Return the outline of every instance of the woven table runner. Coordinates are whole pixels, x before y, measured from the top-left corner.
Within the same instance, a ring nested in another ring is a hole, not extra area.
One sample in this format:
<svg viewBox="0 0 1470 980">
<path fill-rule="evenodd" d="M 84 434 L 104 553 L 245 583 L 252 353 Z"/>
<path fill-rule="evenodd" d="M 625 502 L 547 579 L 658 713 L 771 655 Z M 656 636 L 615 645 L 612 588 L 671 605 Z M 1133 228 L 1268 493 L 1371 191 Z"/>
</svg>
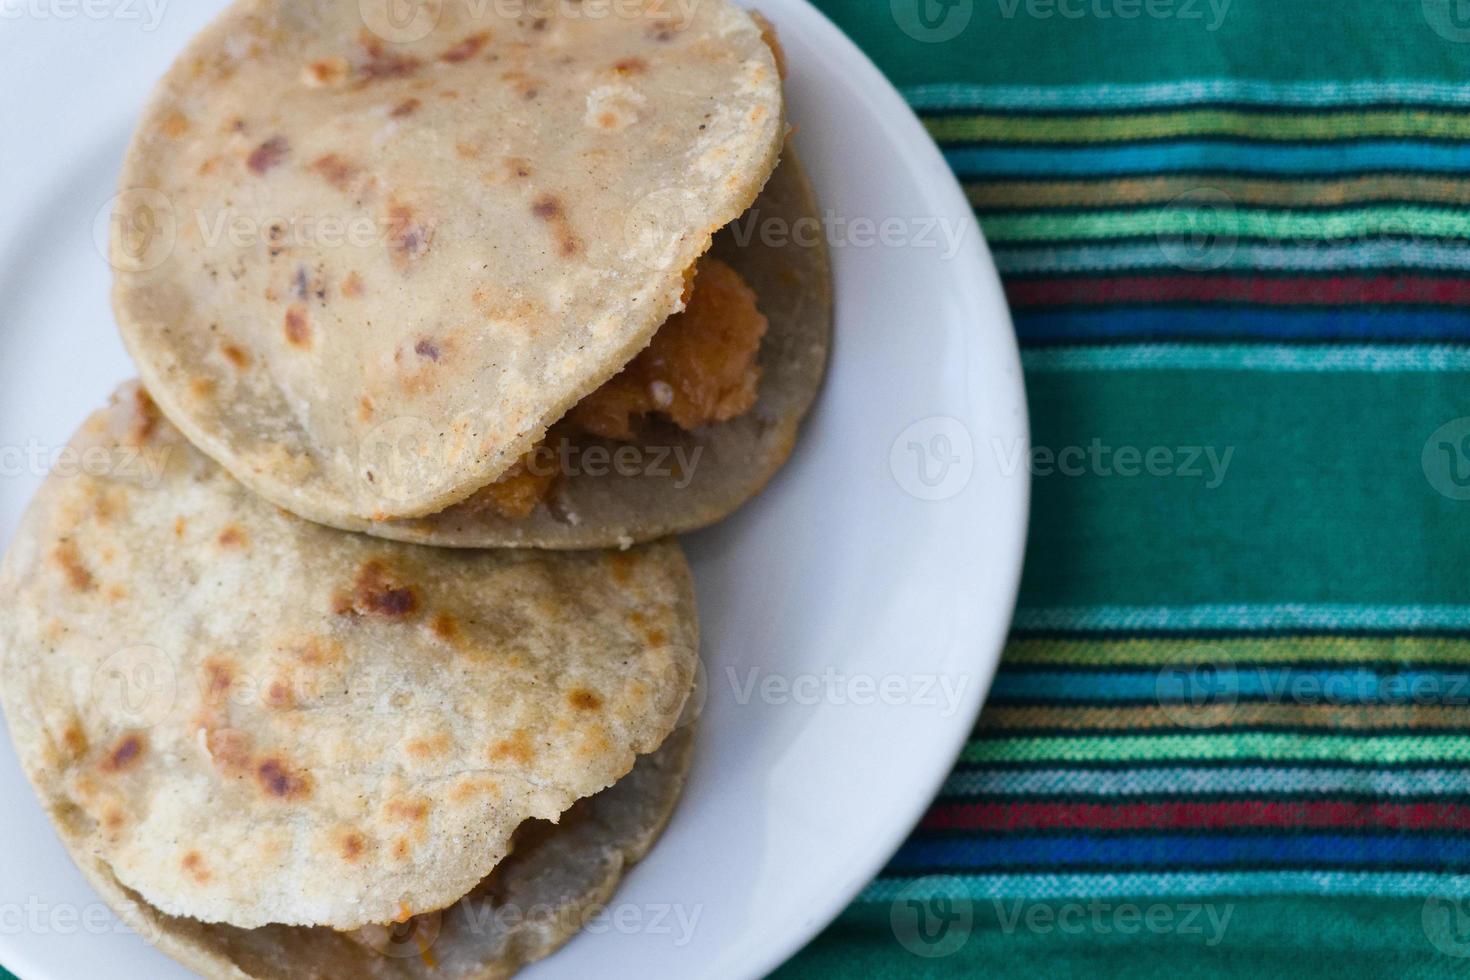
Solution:
<svg viewBox="0 0 1470 980">
<path fill-rule="evenodd" d="M 1023 350 L 1033 423 L 1034 514 L 1020 606 L 1001 672 L 978 728 L 921 827 L 839 921 L 785 969 L 784 976 L 900 977 L 1465 976 L 1470 971 L 1470 217 L 1470 4 L 1431 0 L 825 0 L 818 4 L 874 58 L 922 117 L 969 194 L 1005 280 Z"/>
</svg>

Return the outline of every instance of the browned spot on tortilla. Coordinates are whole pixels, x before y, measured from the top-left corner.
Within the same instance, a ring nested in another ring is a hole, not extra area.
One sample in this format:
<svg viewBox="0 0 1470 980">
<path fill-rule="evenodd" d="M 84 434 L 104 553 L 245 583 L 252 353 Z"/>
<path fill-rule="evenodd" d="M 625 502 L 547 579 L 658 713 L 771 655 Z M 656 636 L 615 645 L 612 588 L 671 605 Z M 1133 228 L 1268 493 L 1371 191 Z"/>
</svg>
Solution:
<svg viewBox="0 0 1470 980">
<path fill-rule="evenodd" d="M 367 847 L 367 843 L 363 835 L 357 832 L 347 832 L 341 836 L 339 843 L 339 853 L 345 861 L 354 862 L 363 855 Z"/>
<path fill-rule="evenodd" d="M 74 541 L 64 540 L 53 549 L 51 557 L 54 563 L 60 568 L 72 589 L 79 592 L 88 592 L 95 589 L 95 578 L 83 562 L 78 547 Z"/>
<path fill-rule="evenodd" d="M 372 399 L 368 396 L 364 395 L 359 398 L 357 413 L 358 419 L 365 422 L 373 420 L 375 412 L 375 407 Z"/>
<path fill-rule="evenodd" d="M 431 623 L 431 628 L 435 635 L 446 642 L 455 642 L 459 637 L 461 632 L 459 622 L 452 614 L 441 611 L 435 615 Z"/>
<path fill-rule="evenodd" d="M 538 218 L 550 224 L 556 237 L 559 253 L 564 257 L 570 257 L 580 250 L 581 243 L 573 232 L 563 204 L 558 198 L 551 194 L 541 194 L 532 203 L 532 213 Z"/>
<path fill-rule="evenodd" d="M 618 117 L 610 112 L 604 112 L 598 116 L 597 121 L 600 128 L 607 129 L 617 128 L 619 121 Z"/>
<path fill-rule="evenodd" d="M 249 766 L 252 747 L 252 740 L 249 734 L 241 730 L 232 728 L 207 728 L 204 741 L 214 765 L 222 771 L 230 773 L 242 773 Z"/>
<path fill-rule="evenodd" d="M 107 772 L 114 773 L 124 772 L 136 766 L 140 761 L 146 750 L 145 737 L 138 733 L 131 733 L 122 737 L 108 753 L 102 764 L 102 769 Z"/>
<path fill-rule="evenodd" d="M 213 396 L 216 390 L 216 383 L 210 378 L 196 377 L 189 381 L 189 391 L 192 397 L 198 400 L 207 400 Z"/>
<path fill-rule="evenodd" d="M 311 170 L 339 191 L 347 191 L 361 170 L 355 163 L 335 153 L 328 153 L 312 163 Z"/>
<path fill-rule="evenodd" d="M 489 756 L 492 762 L 511 760 L 521 764 L 529 764 L 535 757 L 536 751 L 525 729 L 517 729 L 509 739 L 500 740 L 492 744 L 489 751 Z"/>
<path fill-rule="evenodd" d="M 343 296 L 350 298 L 356 298 L 362 296 L 364 292 L 364 284 L 362 279 L 358 272 L 352 270 L 344 280 L 341 289 Z"/>
<path fill-rule="evenodd" d="M 65 729 L 62 736 L 62 743 L 71 760 L 75 760 L 85 756 L 90 747 L 88 738 L 78 721 L 73 720 Z"/>
<path fill-rule="evenodd" d="M 503 73 L 501 78 L 512 86 L 514 90 L 525 99 L 530 100 L 536 98 L 540 91 L 540 81 L 522 70 L 513 69 Z"/>
<path fill-rule="evenodd" d="M 266 795 L 279 799 L 288 800 L 298 799 L 310 795 L 311 790 L 310 779 L 306 774 L 293 772 L 280 758 L 271 757 L 263 760 L 256 767 L 256 776 L 261 788 Z"/>
<path fill-rule="evenodd" d="M 577 749 L 577 755 L 586 758 L 591 758 L 604 755 L 611 750 L 611 745 L 606 735 L 602 731 L 589 733 L 579 743 Z"/>
<path fill-rule="evenodd" d="M 349 594 L 340 594 L 334 598 L 334 611 L 339 615 L 375 615 L 390 619 L 406 619 L 416 614 L 420 607 L 417 590 L 392 571 L 384 561 L 373 559 L 363 564 Z"/>
<path fill-rule="evenodd" d="M 177 138 L 182 136 L 190 130 L 190 124 L 187 118 L 179 111 L 175 109 L 170 111 L 160 120 L 159 127 L 164 135 L 171 138 Z"/>
<path fill-rule="evenodd" d="M 393 263 L 401 269 L 405 269 L 428 253 L 432 238 L 432 230 L 419 221 L 413 207 L 394 200 L 388 207 L 388 230 Z"/>
<path fill-rule="evenodd" d="M 115 807 L 109 807 L 103 816 L 103 823 L 105 828 L 110 832 L 114 834 L 121 830 L 125 823 L 125 817 L 122 811 Z"/>
<path fill-rule="evenodd" d="M 487 320 L 497 321 L 524 331 L 532 331 L 537 320 L 545 314 L 545 307 L 519 291 L 513 292 L 503 290 L 494 285 L 476 286 L 471 295 L 471 302 L 476 311 Z"/>
<path fill-rule="evenodd" d="M 568 702 L 574 708 L 585 711 L 594 711 L 600 709 L 603 703 L 601 697 L 593 692 L 583 689 L 578 689 L 571 692 L 568 696 Z"/>
<path fill-rule="evenodd" d="M 478 796 L 485 796 L 497 794 L 500 789 L 499 784 L 491 780 L 473 777 L 467 777 L 453 784 L 449 792 L 450 801 L 456 803 L 464 803 Z"/>
<path fill-rule="evenodd" d="M 621 59 L 613 65 L 613 69 L 618 75 L 627 76 L 645 74 L 649 68 L 648 64 L 643 58 L 634 56 Z"/>
<path fill-rule="evenodd" d="M 411 739 L 406 744 L 406 750 L 410 756 L 419 759 L 428 759 L 446 754 L 452 746 L 452 740 L 448 734 L 441 733 L 433 736 Z"/>
<path fill-rule="evenodd" d="M 615 581 L 621 584 L 628 584 L 632 579 L 633 573 L 637 566 L 638 560 L 634 555 L 628 552 L 610 552 L 607 557 L 607 561 Z"/>
<path fill-rule="evenodd" d="M 198 851 L 192 850 L 184 855 L 181 861 L 182 867 L 193 879 L 197 884 L 204 885 L 209 883 L 212 879 L 212 874 L 206 864 L 202 855 Z"/>
<path fill-rule="evenodd" d="M 648 26 L 645 33 L 651 39 L 662 42 L 671 41 L 679 32 L 675 24 L 667 20 L 660 20 Z"/>
<path fill-rule="evenodd" d="M 433 341 L 426 339 L 421 339 L 415 346 L 415 353 L 419 356 L 436 362 L 440 360 L 441 354 L 441 350 Z"/>
<path fill-rule="evenodd" d="M 187 518 L 181 516 L 176 518 L 174 525 L 174 533 L 177 538 L 182 539 L 187 531 L 188 523 Z"/>
<path fill-rule="evenodd" d="M 344 58 L 338 57 L 332 57 L 312 62 L 305 67 L 303 77 L 307 84 L 314 87 L 324 87 L 338 84 L 345 79 L 350 67 Z"/>
<path fill-rule="evenodd" d="M 340 661 L 344 651 L 342 644 L 336 641 L 317 636 L 311 636 L 294 649 L 297 657 L 305 665 L 315 667 L 325 666 Z"/>
<path fill-rule="evenodd" d="M 312 334 L 306 309 L 301 306 L 292 306 L 286 311 L 284 323 L 284 331 L 287 342 L 291 345 L 300 349 L 311 347 Z"/>
<path fill-rule="evenodd" d="M 478 54 L 490 39 L 490 32 L 479 32 L 465 38 L 445 51 L 441 56 L 441 60 L 452 63 L 459 63 L 468 60 Z"/>
<path fill-rule="evenodd" d="M 240 347 L 232 343 L 225 343 L 221 349 L 223 354 L 238 370 L 246 370 L 252 362 L 250 355 Z"/>
<path fill-rule="evenodd" d="M 398 822 L 405 822 L 418 823 L 426 820 L 431 806 L 427 800 L 421 798 L 392 800 L 384 806 L 389 819 Z"/>
<path fill-rule="evenodd" d="M 361 85 L 375 80 L 406 77 L 417 72 L 423 63 L 415 57 L 388 53 L 382 39 L 375 36 L 370 31 L 364 30 L 358 38 L 369 59 L 358 68 Z"/>
<path fill-rule="evenodd" d="M 422 105 L 421 99 L 410 97 L 397 104 L 390 112 L 390 116 L 394 118 L 401 118 L 409 116 L 416 112 Z"/>
<path fill-rule="evenodd" d="M 230 524 L 221 531 L 217 539 L 221 547 L 229 549 L 243 549 L 249 547 L 249 537 L 246 531 L 238 525 Z"/>
<path fill-rule="evenodd" d="M 394 843 L 392 851 L 392 855 L 396 860 L 403 861 L 409 858 L 411 851 L 411 844 L 407 837 L 399 837 Z"/>
<path fill-rule="evenodd" d="M 289 141 L 283 136 L 275 136 L 261 144 L 250 154 L 247 160 L 247 165 L 251 172 L 257 175 L 263 175 L 281 163 L 289 153 L 290 147 Z"/>
<path fill-rule="evenodd" d="M 93 512 L 99 524 L 109 526 L 126 505 L 114 489 L 110 488 L 89 489 L 86 494 L 92 505 Z M 109 546 L 102 551 L 103 563 L 108 563 L 117 557 L 115 550 Z"/>
<path fill-rule="evenodd" d="M 202 177 L 211 176 L 220 171 L 224 161 L 223 157 L 216 155 L 208 158 L 200 164 L 196 174 Z"/>
<path fill-rule="evenodd" d="M 461 159 L 468 160 L 473 160 L 478 158 L 482 152 L 480 146 L 468 141 L 458 141 L 455 146 L 456 153 Z"/>
<path fill-rule="evenodd" d="M 281 710 L 293 707 L 295 703 L 295 695 L 292 687 L 287 681 L 276 679 L 271 681 L 266 692 L 265 699 L 266 705 L 272 709 Z"/>
<path fill-rule="evenodd" d="M 204 698 L 206 704 L 222 704 L 226 699 L 234 683 L 233 667 L 228 660 L 220 657 L 210 657 L 203 662 Z"/>
<path fill-rule="evenodd" d="M 138 387 L 133 391 L 133 424 L 128 434 L 129 445 L 140 445 L 146 442 L 155 434 L 161 415 L 155 403 L 145 389 Z"/>
</svg>

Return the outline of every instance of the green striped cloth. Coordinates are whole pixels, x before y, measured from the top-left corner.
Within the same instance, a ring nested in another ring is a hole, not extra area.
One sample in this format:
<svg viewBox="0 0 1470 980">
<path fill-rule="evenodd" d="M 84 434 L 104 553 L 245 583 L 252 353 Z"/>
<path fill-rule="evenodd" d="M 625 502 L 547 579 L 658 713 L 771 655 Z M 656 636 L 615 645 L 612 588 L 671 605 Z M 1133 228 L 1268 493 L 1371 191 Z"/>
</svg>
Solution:
<svg viewBox="0 0 1470 980">
<path fill-rule="evenodd" d="M 877 882 L 780 975 L 793 977 L 1068 976 L 1467 976 L 1470 964 L 1470 242 L 1470 4 L 1441 0 L 819 0 L 819 5 L 870 53 L 925 120 L 969 194 L 1003 274 L 1022 344 L 1033 417 L 1034 518 L 1019 612 L 992 699 L 940 798 Z"/>
</svg>

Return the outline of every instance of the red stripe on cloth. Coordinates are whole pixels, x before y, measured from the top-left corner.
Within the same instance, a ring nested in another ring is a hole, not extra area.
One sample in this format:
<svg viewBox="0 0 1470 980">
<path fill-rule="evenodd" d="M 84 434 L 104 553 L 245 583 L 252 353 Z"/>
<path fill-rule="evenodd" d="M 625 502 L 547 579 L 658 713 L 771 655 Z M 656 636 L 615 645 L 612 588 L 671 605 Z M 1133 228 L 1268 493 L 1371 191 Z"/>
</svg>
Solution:
<svg viewBox="0 0 1470 980">
<path fill-rule="evenodd" d="M 1470 279 L 1416 275 L 1315 278 L 1297 277 L 1282 278 L 1233 275 L 1182 274 L 1166 276 L 1072 277 L 1007 282 L 1006 293 L 1014 307 L 1153 302 L 1225 302 L 1276 305 L 1442 304 L 1447 305 L 1470 305 Z"/>
<path fill-rule="evenodd" d="M 1343 801 L 1276 801 L 1246 800 L 1213 802 L 1175 801 L 1116 805 L 1069 803 L 952 804 L 935 807 L 921 825 L 928 830 L 1016 831 L 1043 829 L 1125 830 L 1134 829 L 1229 829 L 1234 827 L 1307 828 L 1363 827 L 1413 829 L 1470 829 L 1470 806 L 1432 803 L 1366 803 Z"/>
</svg>

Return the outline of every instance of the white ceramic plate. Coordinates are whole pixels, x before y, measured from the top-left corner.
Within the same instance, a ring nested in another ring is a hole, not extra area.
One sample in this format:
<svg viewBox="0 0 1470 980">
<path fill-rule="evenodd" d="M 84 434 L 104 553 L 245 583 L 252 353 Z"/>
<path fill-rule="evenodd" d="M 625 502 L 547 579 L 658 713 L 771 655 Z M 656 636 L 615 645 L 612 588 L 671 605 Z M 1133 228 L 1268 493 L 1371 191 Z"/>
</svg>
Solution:
<svg viewBox="0 0 1470 980">
<path fill-rule="evenodd" d="M 1000 285 L 965 198 L 921 126 L 866 57 L 804 0 L 761 0 L 789 52 L 791 115 L 835 242 L 838 327 L 831 376 L 791 464 L 764 495 L 726 524 L 690 540 L 703 610 L 708 698 L 694 778 L 667 836 L 619 892 L 607 918 L 531 974 L 540 977 L 755 977 L 774 969 L 841 911 L 898 846 L 936 793 L 973 724 L 999 658 L 1019 578 L 1029 495 L 1025 467 L 1009 467 L 1028 435 L 1018 355 Z M 95 244 L 132 122 L 154 80 L 223 3 L 161 0 L 0 0 L 0 372 L 0 538 L 8 540 L 52 453 L 130 371 L 107 305 L 110 272 Z M 6 801 L 0 851 L 0 962 L 27 980 L 182 977 L 187 974 L 105 913 L 58 843 L 7 747 L 0 749 L 0 797 Z"/>
</svg>

